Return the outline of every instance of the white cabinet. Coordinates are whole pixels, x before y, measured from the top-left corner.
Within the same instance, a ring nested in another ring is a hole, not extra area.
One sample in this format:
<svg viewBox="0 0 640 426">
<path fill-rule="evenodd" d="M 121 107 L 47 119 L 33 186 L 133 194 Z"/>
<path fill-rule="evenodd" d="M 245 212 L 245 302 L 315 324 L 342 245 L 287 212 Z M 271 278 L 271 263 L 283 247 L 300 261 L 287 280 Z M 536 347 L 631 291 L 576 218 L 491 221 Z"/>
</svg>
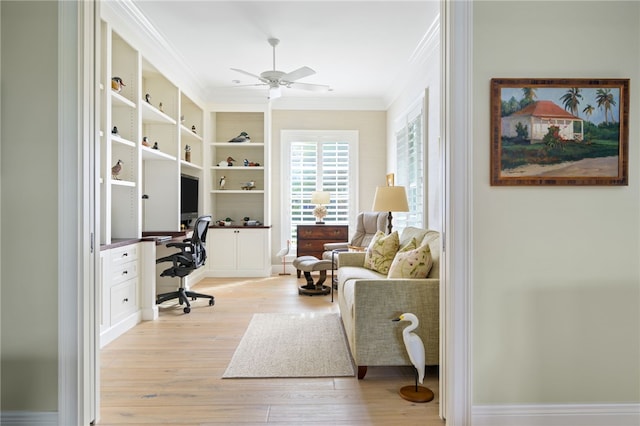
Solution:
<svg viewBox="0 0 640 426">
<path fill-rule="evenodd" d="M 271 270 L 269 249 L 270 245 L 270 228 L 255 228 L 246 227 L 242 228 L 214 228 L 209 229 L 207 240 L 207 263 L 210 276 L 219 277 L 256 277 L 269 276 Z"/>
<path fill-rule="evenodd" d="M 140 298 L 140 257 L 141 243 L 136 243 L 119 247 L 102 250 L 100 254 L 100 261 L 101 275 L 100 284 L 101 288 L 99 293 L 101 298 L 100 327 L 100 347 L 104 346 L 141 321 Z"/>
</svg>

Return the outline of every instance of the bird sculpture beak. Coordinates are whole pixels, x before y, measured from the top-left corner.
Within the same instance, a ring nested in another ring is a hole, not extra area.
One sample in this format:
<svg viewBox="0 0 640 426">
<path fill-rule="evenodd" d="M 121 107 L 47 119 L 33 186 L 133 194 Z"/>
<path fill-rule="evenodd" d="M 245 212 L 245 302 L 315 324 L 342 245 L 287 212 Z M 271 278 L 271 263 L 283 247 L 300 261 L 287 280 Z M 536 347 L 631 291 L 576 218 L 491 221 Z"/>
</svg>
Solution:
<svg viewBox="0 0 640 426">
<path fill-rule="evenodd" d="M 402 320 L 401 319 L 400 317 L 399 317 L 391 320 L 395 322 Z"/>
</svg>

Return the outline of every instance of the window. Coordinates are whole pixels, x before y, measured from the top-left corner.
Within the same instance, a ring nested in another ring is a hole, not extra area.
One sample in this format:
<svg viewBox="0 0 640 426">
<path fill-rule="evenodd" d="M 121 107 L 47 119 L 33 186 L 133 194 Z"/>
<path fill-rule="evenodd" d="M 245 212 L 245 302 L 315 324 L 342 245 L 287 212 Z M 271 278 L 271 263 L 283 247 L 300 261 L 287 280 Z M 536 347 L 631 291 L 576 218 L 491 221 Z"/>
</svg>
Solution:
<svg viewBox="0 0 640 426">
<path fill-rule="evenodd" d="M 396 185 L 405 186 L 407 194 L 409 209 L 409 213 L 394 213 L 394 219 L 395 227 L 402 228 L 409 226 L 424 227 L 424 193 L 425 189 L 423 127 L 424 115 L 421 100 L 411 111 L 402 118 L 398 124 L 396 134 L 397 164 Z"/>
<path fill-rule="evenodd" d="M 283 176 L 282 241 L 291 240 L 292 246 L 296 246 L 296 230 L 298 224 L 314 224 L 316 219 L 313 215 L 314 206 L 310 202 L 313 191 L 328 191 L 331 195 L 330 204 L 326 206 L 328 213 L 323 222 L 329 224 L 354 224 L 357 210 L 356 200 L 357 182 L 357 149 L 358 131 L 288 131 L 282 131 Z"/>
</svg>

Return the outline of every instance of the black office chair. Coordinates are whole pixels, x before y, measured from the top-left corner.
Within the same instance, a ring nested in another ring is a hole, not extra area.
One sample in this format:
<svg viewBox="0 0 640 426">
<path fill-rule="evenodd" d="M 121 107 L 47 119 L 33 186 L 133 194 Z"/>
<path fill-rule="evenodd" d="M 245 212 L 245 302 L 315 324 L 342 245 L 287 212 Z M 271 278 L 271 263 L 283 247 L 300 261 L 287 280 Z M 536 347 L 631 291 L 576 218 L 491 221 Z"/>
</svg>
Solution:
<svg viewBox="0 0 640 426">
<path fill-rule="evenodd" d="M 156 304 L 160 304 L 168 300 L 175 299 L 179 300 L 180 305 L 187 305 L 183 308 L 184 313 L 189 313 L 191 309 L 189 299 L 194 300 L 198 298 L 208 298 L 210 306 L 214 305 L 214 297 L 212 296 L 186 290 L 184 284 L 184 278 L 196 269 L 204 265 L 206 260 L 206 249 L 205 245 L 207 232 L 212 219 L 210 215 L 199 217 L 195 223 L 192 237 L 181 242 L 167 243 L 166 247 L 178 247 L 180 251 L 168 256 L 157 259 L 156 263 L 168 262 L 172 262 L 173 266 L 163 271 L 159 276 L 180 277 L 180 286 L 177 291 L 161 294 L 157 296 Z"/>
</svg>

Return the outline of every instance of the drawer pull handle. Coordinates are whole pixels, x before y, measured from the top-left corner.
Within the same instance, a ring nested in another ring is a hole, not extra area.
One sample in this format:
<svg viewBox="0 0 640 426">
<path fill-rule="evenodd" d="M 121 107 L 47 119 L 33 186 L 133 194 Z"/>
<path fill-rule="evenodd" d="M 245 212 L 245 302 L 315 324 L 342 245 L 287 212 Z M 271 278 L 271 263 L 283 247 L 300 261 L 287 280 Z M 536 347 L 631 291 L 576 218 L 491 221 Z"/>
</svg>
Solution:
<svg viewBox="0 0 640 426">
<path fill-rule="evenodd" d="M 125 303 L 129 301 L 129 299 L 128 298 L 124 298 L 123 301 L 123 303 Z"/>
<path fill-rule="evenodd" d="M 126 252 L 124 253 L 123 253 L 122 257 L 127 257 L 128 255 L 128 253 Z"/>
<path fill-rule="evenodd" d="M 125 269 L 122 273 L 122 275 L 124 275 L 128 274 L 128 271 L 126 270 Z"/>
</svg>

